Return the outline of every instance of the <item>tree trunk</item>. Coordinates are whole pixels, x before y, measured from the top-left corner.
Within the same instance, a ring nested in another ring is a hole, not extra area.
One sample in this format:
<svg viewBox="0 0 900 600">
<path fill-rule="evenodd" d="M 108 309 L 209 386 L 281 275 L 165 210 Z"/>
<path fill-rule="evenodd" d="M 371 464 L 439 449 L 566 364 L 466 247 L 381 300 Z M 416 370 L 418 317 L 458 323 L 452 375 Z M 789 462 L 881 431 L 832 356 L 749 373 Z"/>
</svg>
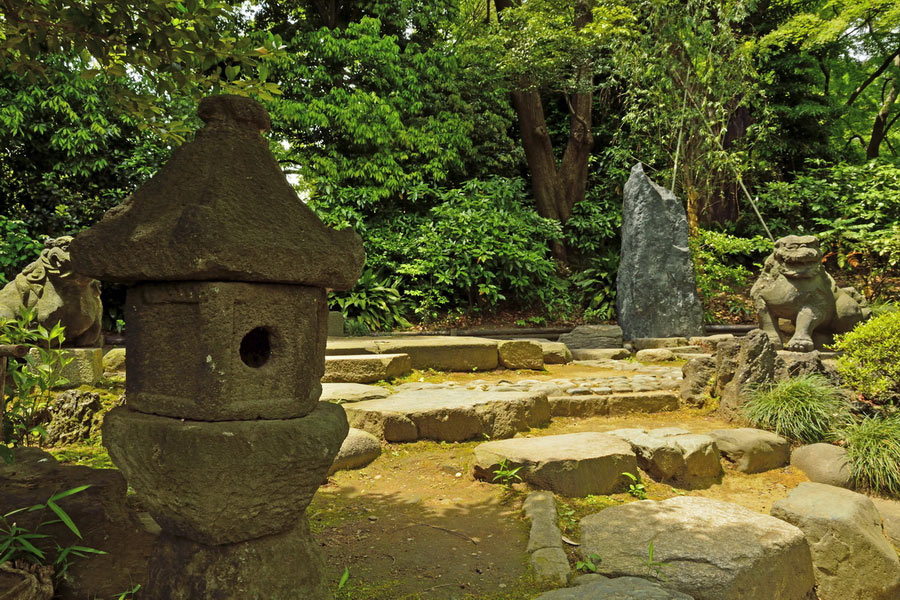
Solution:
<svg viewBox="0 0 900 600">
<path fill-rule="evenodd" d="M 900 94 L 900 86 L 898 84 L 897 75 L 891 80 L 890 89 L 875 119 L 869 143 L 866 150 L 866 159 L 870 160 L 878 157 L 881 145 L 888 131 L 887 127 L 888 117 L 891 109 Z M 900 68 L 900 54 L 894 58 L 894 64 Z"/>
</svg>

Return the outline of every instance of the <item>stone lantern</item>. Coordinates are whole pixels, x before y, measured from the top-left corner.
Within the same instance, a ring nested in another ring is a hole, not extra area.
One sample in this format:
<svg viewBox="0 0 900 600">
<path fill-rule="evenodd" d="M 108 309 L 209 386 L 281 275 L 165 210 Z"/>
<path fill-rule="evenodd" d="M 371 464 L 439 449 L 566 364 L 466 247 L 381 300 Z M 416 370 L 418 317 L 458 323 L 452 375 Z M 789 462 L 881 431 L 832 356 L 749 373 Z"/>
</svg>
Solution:
<svg viewBox="0 0 900 600">
<path fill-rule="evenodd" d="M 349 429 L 342 407 L 319 401 L 327 330 L 326 288 L 347 290 L 358 278 L 364 258 L 360 239 L 354 232 L 328 229 L 294 194 L 260 133 L 269 127 L 269 116 L 255 100 L 233 96 L 214 96 L 202 100 L 198 111 L 206 126 L 136 193 L 71 243 L 71 256 L 77 270 L 101 280 L 127 283 L 127 404 L 108 413 L 103 428 L 103 440 L 112 458 L 162 528 L 150 560 L 147 597 L 162 599 L 313 599 L 330 597 L 305 512 Z"/>
</svg>

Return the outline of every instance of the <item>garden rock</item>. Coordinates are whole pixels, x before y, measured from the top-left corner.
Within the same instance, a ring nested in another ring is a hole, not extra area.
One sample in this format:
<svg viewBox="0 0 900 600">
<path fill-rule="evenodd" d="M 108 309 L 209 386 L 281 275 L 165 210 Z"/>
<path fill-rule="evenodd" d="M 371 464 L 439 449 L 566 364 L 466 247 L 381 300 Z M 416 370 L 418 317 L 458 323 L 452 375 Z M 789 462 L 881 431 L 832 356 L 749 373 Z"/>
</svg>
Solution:
<svg viewBox="0 0 900 600">
<path fill-rule="evenodd" d="M 790 460 L 790 444 L 786 439 L 774 433 L 764 430 L 748 428 L 737 429 L 722 429 L 709 432 L 710 436 L 714 438 L 721 453 L 724 457 L 735 465 L 736 470 L 746 473 L 758 473 L 786 466 Z"/>
<path fill-rule="evenodd" d="M 126 371 L 126 349 L 123 347 L 117 347 L 109 350 L 102 357 L 103 373 L 121 373 Z"/>
<path fill-rule="evenodd" d="M 497 342 L 489 339 L 459 336 L 424 336 L 420 337 L 396 336 L 397 337 L 375 340 L 378 353 L 400 353 L 407 354 L 411 357 L 412 368 L 421 370 L 429 368 L 440 371 L 465 372 L 491 370 L 498 366 Z"/>
<path fill-rule="evenodd" d="M 522 341 L 536 342 L 541 346 L 544 364 L 566 364 L 572 361 L 573 357 L 572 353 L 564 343 L 557 341 L 555 342 L 544 339 L 525 339 Z"/>
<path fill-rule="evenodd" d="M 405 354 L 380 354 L 376 355 L 365 354 L 359 355 L 325 356 L 325 372 L 321 381 L 328 383 L 354 383 L 363 384 L 392 379 L 409 373 L 412 369 L 411 358 Z"/>
<path fill-rule="evenodd" d="M 59 375 L 64 381 L 58 382 L 55 388 L 61 389 L 78 387 L 83 385 L 94 386 L 99 382 L 103 375 L 103 353 L 101 348 L 63 348 L 62 355 L 70 361 L 60 370 Z M 28 354 L 39 359 L 40 355 L 38 348 L 32 348 Z"/>
<path fill-rule="evenodd" d="M 552 416 L 577 416 L 582 417 L 591 416 L 622 415 L 636 413 L 643 413 L 664 412 L 677 410 L 679 405 L 677 395 L 670 391 L 659 391 L 634 393 L 630 392 L 610 393 L 599 395 L 586 388 L 587 393 L 564 396 L 552 396 L 548 398 Z M 569 389 L 570 394 L 580 388 Z"/>
<path fill-rule="evenodd" d="M 378 348 L 373 339 L 365 337 L 328 337 L 326 344 L 326 356 L 348 355 L 369 354 L 378 354 Z"/>
<path fill-rule="evenodd" d="M 499 365 L 508 369 L 519 369 L 544 370 L 544 366 L 543 351 L 541 345 L 535 342 L 520 340 L 499 340 L 497 344 Z"/>
<path fill-rule="evenodd" d="M 635 359 L 639 362 L 645 363 L 654 362 L 663 362 L 677 359 L 675 354 L 671 350 L 664 348 L 660 348 L 658 349 L 648 349 L 638 350 L 635 355 Z"/>
<path fill-rule="evenodd" d="M 583 583 L 577 584 L 573 587 L 549 591 L 537 596 L 535 600 L 694 600 L 692 596 L 663 587 L 660 583 L 637 577 L 626 577 L 608 578 L 594 574 L 577 578 L 587 580 Z"/>
<path fill-rule="evenodd" d="M 597 572 L 609 576 L 639 576 L 647 574 L 648 547 L 653 544 L 655 562 L 668 563 L 660 571 L 666 578 L 666 587 L 688 594 L 698 600 L 814 600 L 814 578 L 810 552 L 802 532 L 797 528 L 776 518 L 756 513 L 737 505 L 707 498 L 686 496 L 659 501 L 641 501 L 610 507 L 581 520 L 582 537 L 579 552 L 583 558 L 595 553 L 603 557 Z"/>
<path fill-rule="evenodd" d="M 661 428 L 649 431 L 642 429 L 620 429 L 607 432 L 628 442 L 636 455 L 638 465 L 655 479 L 666 481 L 675 481 L 688 488 L 707 487 L 719 479 L 722 474 L 719 452 L 714 439 L 708 435 L 694 434 L 679 428 Z"/>
<path fill-rule="evenodd" d="M 23 565 L 21 569 L 8 561 L 0 563 L 0 600 L 51 600 L 54 595 L 54 585 L 53 580 L 54 570 L 53 566 Z"/>
<path fill-rule="evenodd" d="M 575 349 L 571 352 L 573 359 L 581 361 L 610 360 L 617 360 L 629 358 L 631 354 L 626 348 L 600 348 L 598 349 Z"/>
<path fill-rule="evenodd" d="M 631 344 L 636 351 L 651 349 L 660 349 L 665 348 L 669 349 L 686 346 L 688 345 L 688 339 L 681 337 L 663 337 L 661 338 L 637 338 L 631 339 Z"/>
<path fill-rule="evenodd" d="M 352 383 L 323 383 L 322 388 L 321 401 L 327 401 L 340 404 L 389 397 L 390 391 L 383 387 Z"/>
<path fill-rule="evenodd" d="M 788 496 L 773 505 L 771 514 L 800 528 L 806 537 L 811 551 L 820 600 L 890 600 L 900 597 L 900 560 L 883 533 L 880 515 L 870 499 L 853 491 L 818 483 L 804 482 L 792 490 Z"/>
<path fill-rule="evenodd" d="M 617 325 L 584 325 L 575 327 L 570 333 L 560 335 L 558 341 L 564 343 L 570 350 L 581 349 L 610 348 L 621 348 L 623 344 L 623 330 Z"/>
<path fill-rule="evenodd" d="M 545 394 L 530 392 L 485 392 L 461 389 L 420 389 L 399 392 L 385 399 L 370 400 L 344 405 L 351 426 L 361 429 L 389 442 L 413 441 L 420 439 L 459 441 L 487 436 L 491 438 L 507 438 L 530 428 L 547 424 L 550 418 L 550 407 Z"/>
<path fill-rule="evenodd" d="M 800 470 L 813 482 L 845 488 L 853 487 L 847 452 L 844 448 L 825 443 L 818 443 L 799 447 L 793 450 L 790 461 L 792 466 Z"/>
<path fill-rule="evenodd" d="M 523 509 L 527 517 L 531 522 L 527 551 L 531 554 L 531 563 L 538 577 L 553 580 L 558 583 L 565 584 L 570 573 L 569 563 L 562 546 L 562 538 L 557 523 L 557 514 L 555 500 L 551 493 L 538 491 L 529 493 L 523 505 Z"/>
<path fill-rule="evenodd" d="M 617 281 L 616 305 L 618 320 L 626 339 L 683 336 L 699 336 L 703 334 L 702 313 L 688 243 L 688 224 L 683 206 L 673 193 L 655 184 L 644 172 L 640 163 L 633 167 L 628 181 L 625 185 L 622 224 L 622 242 Z"/>
<path fill-rule="evenodd" d="M 707 353 L 715 354 L 717 351 L 718 344 L 723 341 L 735 339 L 733 334 L 714 334 L 716 335 L 690 337 L 688 341 L 690 345 L 697 346 Z"/>
<path fill-rule="evenodd" d="M 900 549 L 900 502 L 886 499 L 873 497 L 871 498 L 882 518 L 884 529 L 884 533 L 894 546 Z"/>
<path fill-rule="evenodd" d="M 362 430 L 350 428 L 327 475 L 330 475 L 337 471 L 364 467 L 373 461 L 381 455 L 382 450 L 380 441 L 374 436 Z"/>
<path fill-rule="evenodd" d="M 716 370 L 715 360 L 711 357 L 700 357 L 689 360 L 682 368 L 683 377 L 680 387 L 680 394 L 682 399 L 687 405 L 701 407 L 705 404 L 710 395 L 711 387 Z"/>
<path fill-rule="evenodd" d="M 837 376 L 835 372 L 825 366 L 821 359 L 820 353 L 816 350 L 804 353 L 798 352 L 778 351 L 775 366 L 775 376 L 777 380 L 782 380 L 797 377 L 804 375 L 819 374 L 833 379 Z"/>
<path fill-rule="evenodd" d="M 57 395 L 50 405 L 49 410 L 51 421 L 46 427 L 47 436 L 44 441 L 51 446 L 71 444 L 89 439 L 95 433 L 99 434 L 99 424 L 97 414 L 103 407 L 100 401 L 100 397 L 98 393 L 75 390 L 67 390 Z"/>
<path fill-rule="evenodd" d="M 717 381 L 717 389 L 719 393 L 719 413 L 724 419 L 733 420 L 743 418 L 742 409 L 748 398 L 747 393 L 750 388 L 769 384 L 774 381 L 776 352 L 775 348 L 766 333 L 758 329 L 752 331 L 738 342 L 739 346 L 731 376 L 722 388 Z M 733 349 L 730 343 L 721 343 L 717 357 L 717 372 L 720 379 L 725 368 L 731 361 L 730 357 Z"/>
<path fill-rule="evenodd" d="M 519 438 L 487 442 L 476 446 L 474 450 L 474 474 L 476 478 L 494 482 L 494 478 L 502 463 L 509 469 L 521 468 L 517 473 L 523 480 L 538 488 L 552 491 L 568 497 L 581 497 L 592 494 L 608 494 L 624 489 L 626 482 L 623 472 L 636 473 L 635 455 L 628 443 L 614 436 L 592 432 L 579 433 L 529 438 Z"/>
</svg>

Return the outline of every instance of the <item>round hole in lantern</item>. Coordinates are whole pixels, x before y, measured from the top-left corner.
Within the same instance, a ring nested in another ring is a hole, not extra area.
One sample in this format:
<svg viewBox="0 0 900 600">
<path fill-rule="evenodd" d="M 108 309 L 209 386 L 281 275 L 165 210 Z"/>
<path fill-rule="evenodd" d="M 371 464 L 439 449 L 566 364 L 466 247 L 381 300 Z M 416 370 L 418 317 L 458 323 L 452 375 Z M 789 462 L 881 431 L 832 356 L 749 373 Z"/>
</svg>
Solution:
<svg viewBox="0 0 900 600">
<path fill-rule="evenodd" d="M 260 368 L 269 360 L 271 353 L 271 335 L 269 330 L 264 327 L 256 327 L 249 332 L 242 338 L 239 349 L 240 357 L 243 363 L 252 368 Z"/>
</svg>

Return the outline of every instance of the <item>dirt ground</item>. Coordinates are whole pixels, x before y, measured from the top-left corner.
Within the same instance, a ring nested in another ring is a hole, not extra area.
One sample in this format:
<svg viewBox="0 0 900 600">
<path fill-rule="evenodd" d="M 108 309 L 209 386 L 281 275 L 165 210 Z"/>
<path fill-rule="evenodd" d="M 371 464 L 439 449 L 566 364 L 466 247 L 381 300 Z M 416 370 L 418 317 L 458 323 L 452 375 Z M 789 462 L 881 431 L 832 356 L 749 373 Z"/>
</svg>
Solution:
<svg viewBox="0 0 900 600">
<path fill-rule="evenodd" d="M 323 549 L 335 590 L 346 567 L 351 577 L 335 598 L 361 600 L 489 598 L 497 600 L 533 598 L 539 591 L 553 587 L 534 581 L 528 567 L 527 523 L 521 515 L 521 504 L 528 490 L 522 483 L 506 489 L 499 485 L 476 481 L 471 476 L 472 450 L 478 442 L 455 444 L 422 441 L 410 444 L 386 444 L 382 456 L 364 469 L 336 473 L 318 492 L 308 512 L 315 533 Z M 643 478 L 650 499 L 658 500 L 679 495 L 697 495 L 729 501 L 763 513 L 807 477 L 790 467 L 753 475 L 740 474 L 727 466 L 721 482 L 702 490 L 684 490 Z M 648 428 L 678 426 L 697 432 L 734 426 L 700 411 L 683 411 L 621 417 L 555 418 L 550 426 L 519 435 L 539 436 L 586 431 L 605 431 L 626 427 Z M 446 374 L 417 373 L 405 380 L 447 381 L 545 379 L 603 375 L 603 371 L 574 365 L 551 367 L 547 373 L 509 372 Z M 605 507 L 635 500 L 625 493 L 579 499 L 557 497 L 563 534 L 578 542 L 578 519 Z M 574 547 L 569 549 L 574 566 Z"/>
</svg>

